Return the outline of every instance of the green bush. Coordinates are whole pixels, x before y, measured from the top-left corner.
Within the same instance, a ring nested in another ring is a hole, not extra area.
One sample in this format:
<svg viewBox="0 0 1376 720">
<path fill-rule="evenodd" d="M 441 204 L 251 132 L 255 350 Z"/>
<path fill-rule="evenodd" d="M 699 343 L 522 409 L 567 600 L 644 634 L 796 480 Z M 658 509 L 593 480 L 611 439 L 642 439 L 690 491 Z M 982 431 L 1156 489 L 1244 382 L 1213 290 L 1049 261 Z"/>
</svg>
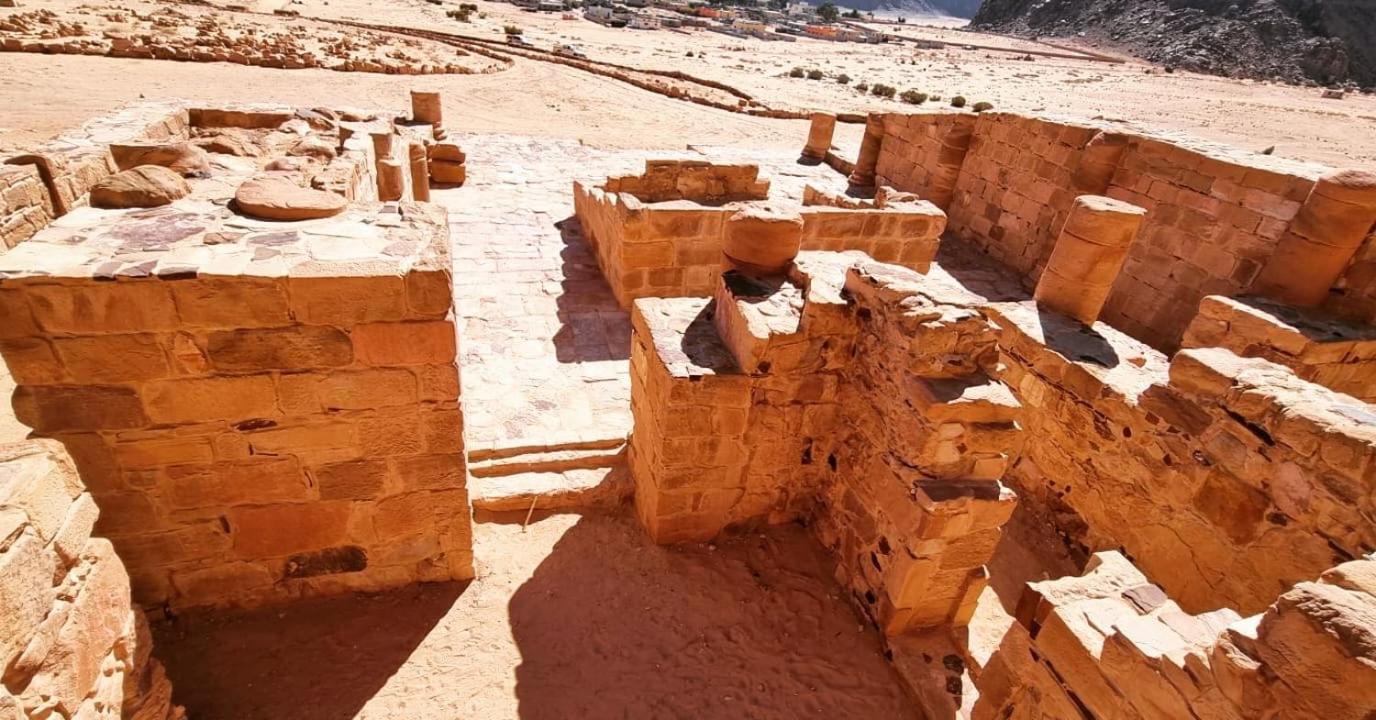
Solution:
<svg viewBox="0 0 1376 720">
<path fill-rule="evenodd" d="M 808 71 L 806 75 L 808 80 L 821 80 L 824 75 L 822 71 L 818 69 L 813 69 Z"/>
<path fill-rule="evenodd" d="M 503 29 L 505 34 L 509 36 L 517 36 L 522 35 L 523 31 L 520 27 L 512 25 L 505 25 Z"/>
<path fill-rule="evenodd" d="M 805 72 L 803 68 L 799 67 L 793 67 L 789 73 L 789 77 L 796 78 L 801 78 L 805 77 Z"/>
<path fill-rule="evenodd" d="M 843 73 L 836 78 L 837 83 L 845 85 L 850 83 L 851 79 L 849 75 Z"/>
<path fill-rule="evenodd" d="M 900 98 L 905 102 L 911 104 L 921 104 L 925 102 L 929 96 L 925 93 L 909 89 L 900 94 Z"/>
<path fill-rule="evenodd" d="M 855 89 L 863 93 L 869 90 L 869 84 L 865 82 L 861 82 L 856 85 Z"/>
<path fill-rule="evenodd" d="M 887 98 L 893 98 L 897 92 L 895 87 L 880 83 L 876 83 L 871 88 L 871 94 L 875 96 Z"/>
<path fill-rule="evenodd" d="M 993 104 L 985 101 L 981 101 L 974 104 L 972 108 L 974 112 L 978 113 L 993 109 Z"/>
<path fill-rule="evenodd" d="M 965 97 L 961 96 L 955 96 L 951 99 L 950 103 L 952 107 L 961 108 L 965 107 L 967 101 Z"/>
</svg>

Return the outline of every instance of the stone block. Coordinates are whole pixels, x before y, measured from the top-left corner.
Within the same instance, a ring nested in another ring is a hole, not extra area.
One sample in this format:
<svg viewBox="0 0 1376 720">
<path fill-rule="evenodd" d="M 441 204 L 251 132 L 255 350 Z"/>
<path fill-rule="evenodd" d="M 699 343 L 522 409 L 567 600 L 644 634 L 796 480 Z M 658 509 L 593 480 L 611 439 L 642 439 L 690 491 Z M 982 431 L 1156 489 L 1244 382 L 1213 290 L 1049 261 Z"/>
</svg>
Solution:
<svg viewBox="0 0 1376 720">
<path fill-rule="evenodd" d="M 231 508 L 228 513 L 235 556 L 247 560 L 276 557 L 338 545 L 346 540 L 350 513 L 350 504 L 342 501 L 323 501 L 319 502 L 282 504 Z"/>
<path fill-rule="evenodd" d="M 17 388 L 13 399 L 15 414 L 20 422 L 42 433 L 89 430 L 115 430 L 147 426 L 149 420 L 135 391 L 126 386 L 78 385 L 25 385 Z"/>
<path fill-rule="evenodd" d="M 235 422 L 257 418 L 271 417 L 278 414 L 275 386 L 271 375 L 251 375 L 153 381 L 145 387 L 143 399 L 149 419 L 156 423 L 174 424 L 220 420 Z"/>
<path fill-rule="evenodd" d="M 298 325 L 278 328 L 229 330 L 210 333 L 206 341 L 206 354 L 212 366 L 218 370 L 233 372 L 276 369 L 287 370 L 340 367 L 354 362 L 353 347 L 348 334 L 336 328 L 310 325 Z"/>
<path fill-rule="evenodd" d="M 330 325 L 345 328 L 361 323 L 404 320 L 407 313 L 403 277 L 397 274 L 344 277 L 325 276 L 317 277 L 292 277 L 288 284 L 292 312 L 297 322 L 307 325 Z"/>
</svg>

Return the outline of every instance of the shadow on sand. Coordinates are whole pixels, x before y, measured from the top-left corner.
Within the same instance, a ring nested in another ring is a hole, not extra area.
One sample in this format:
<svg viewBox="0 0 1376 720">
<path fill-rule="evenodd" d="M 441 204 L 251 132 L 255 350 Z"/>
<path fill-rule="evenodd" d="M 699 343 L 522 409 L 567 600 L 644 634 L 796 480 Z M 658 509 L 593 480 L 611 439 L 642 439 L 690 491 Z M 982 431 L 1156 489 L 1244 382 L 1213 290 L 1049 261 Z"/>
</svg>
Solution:
<svg viewBox="0 0 1376 720">
<path fill-rule="evenodd" d="M 193 720 L 344 720 L 353 718 L 407 660 L 468 587 L 466 583 L 437 583 L 413 586 L 381 595 L 355 595 L 307 600 L 272 609 L 183 618 L 154 626 L 155 650 L 173 682 L 175 701 L 185 706 Z"/>
</svg>

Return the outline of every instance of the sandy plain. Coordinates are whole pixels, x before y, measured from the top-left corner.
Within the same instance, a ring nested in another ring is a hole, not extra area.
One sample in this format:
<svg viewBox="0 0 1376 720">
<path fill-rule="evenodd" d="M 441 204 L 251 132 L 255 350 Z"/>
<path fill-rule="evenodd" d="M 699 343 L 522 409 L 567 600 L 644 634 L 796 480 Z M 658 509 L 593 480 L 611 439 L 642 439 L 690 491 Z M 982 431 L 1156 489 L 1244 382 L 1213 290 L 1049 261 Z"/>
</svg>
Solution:
<svg viewBox="0 0 1376 720">
<path fill-rule="evenodd" d="M 954 95 L 988 101 L 1003 110 L 1126 120 L 1160 131 L 1180 132 L 1257 151 L 1275 147 L 1275 154 L 1340 166 L 1376 161 L 1376 96 L 1351 95 L 1342 100 L 1324 100 L 1318 89 L 1173 73 L 1134 60 L 1120 63 L 1023 55 L 1029 51 L 1062 52 L 1057 48 L 1026 41 L 915 24 L 874 26 L 906 37 L 948 43 L 941 49 L 923 49 L 909 42 L 868 45 L 801 39 L 796 42 L 768 42 L 701 30 L 618 30 L 558 13 L 532 13 L 509 5 L 478 0 L 479 12 L 468 24 L 444 16 L 449 6 L 414 0 L 384 3 L 348 0 L 258 0 L 247 7 L 262 14 L 284 7 L 309 18 L 341 19 L 436 30 L 501 41 L 505 25 L 519 26 L 530 43 L 544 50 L 563 43 L 578 45 L 591 60 L 657 70 L 676 70 L 735 87 L 771 108 L 791 110 L 900 111 L 914 106 L 866 95 L 853 88 L 861 82 L 882 83 L 942 96 L 941 106 Z M 0 52 L 0 153 L 18 150 L 122 104 L 144 98 L 183 97 L 206 101 L 257 100 L 302 104 L 398 106 L 412 86 L 423 83 L 446 91 L 446 121 L 457 130 L 575 138 L 601 147 L 680 148 L 689 143 L 784 149 L 798 147 L 805 133 L 803 121 L 768 119 L 714 109 L 659 95 L 607 77 L 529 57 L 516 57 L 508 69 L 491 74 L 414 77 L 310 69 L 282 70 L 217 63 L 195 63 Z M 21 8 L 0 14 L 47 8 L 60 12 L 81 5 L 77 0 L 24 0 Z M 792 67 L 823 70 L 822 81 L 787 77 Z M 846 125 L 839 140 L 843 146 L 857 135 L 858 128 Z M 149 3 L 113 2 L 117 7 L 150 8 Z M 839 74 L 851 77 L 850 86 L 836 82 Z"/>
</svg>

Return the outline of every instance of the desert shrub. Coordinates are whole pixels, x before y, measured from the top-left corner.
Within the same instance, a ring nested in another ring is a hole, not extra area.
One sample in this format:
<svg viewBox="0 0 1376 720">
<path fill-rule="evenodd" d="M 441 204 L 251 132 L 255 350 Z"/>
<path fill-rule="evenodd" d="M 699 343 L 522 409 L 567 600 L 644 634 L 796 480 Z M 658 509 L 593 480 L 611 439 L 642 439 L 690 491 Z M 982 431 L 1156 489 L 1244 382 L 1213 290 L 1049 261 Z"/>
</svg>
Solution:
<svg viewBox="0 0 1376 720">
<path fill-rule="evenodd" d="M 974 104 L 972 108 L 974 112 L 978 113 L 990 110 L 994 107 L 992 103 L 984 101 L 981 101 Z"/>
<path fill-rule="evenodd" d="M 911 89 L 902 92 L 900 97 L 905 103 L 914 104 L 923 104 L 928 98 L 927 94 Z"/>
<path fill-rule="evenodd" d="M 965 107 L 967 101 L 965 97 L 957 95 L 957 96 L 952 97 L 950 103 L 952 107 L 961 108 Z"/>
<path fill-rule="evenodd" d="M 824 74 L 821 70 L 817 69 L 808 70 L 806 75 L 808 80 L 821 80 Z"/>
<path fill-rule="evenodd" d="M 686 57 L 693 57 L 694 55 L 693 51 L 689 50 L 691 51 L 686 52 Z"/>
<path fill-rule="evenodd" d="M 868 91 L 870 86 L 867 82 L 859 82 L 854 88 L 862 93 Z"/>
<path fill-rule="evenodd" d="M 505 34 L 509 36 L 517 36 L 522 35 L 523 31 L 520 27 L 512 25 L 505 25 L 503 28 Z"/>
<path fill-rule="evenodd" d="M 871 88 L 871 94 L 875 96 L 887 98 L 893 98 L 897 92 L 895 87 L 881 83 L 876 83 Z"/>
<path fill-rule="evenodd" d="M 789 73 L 789 77 L 797 78 L 801 78 L 805 76 L 805 72 L 803 68 L 799 67 L 793 67 Z"/>
<path fill-rule="evenodd" d="M 850 83 L 851 79 L 849 75 L 842 73 L 835 78 L 837 83 L 845 85 Z"/>
</svg>

